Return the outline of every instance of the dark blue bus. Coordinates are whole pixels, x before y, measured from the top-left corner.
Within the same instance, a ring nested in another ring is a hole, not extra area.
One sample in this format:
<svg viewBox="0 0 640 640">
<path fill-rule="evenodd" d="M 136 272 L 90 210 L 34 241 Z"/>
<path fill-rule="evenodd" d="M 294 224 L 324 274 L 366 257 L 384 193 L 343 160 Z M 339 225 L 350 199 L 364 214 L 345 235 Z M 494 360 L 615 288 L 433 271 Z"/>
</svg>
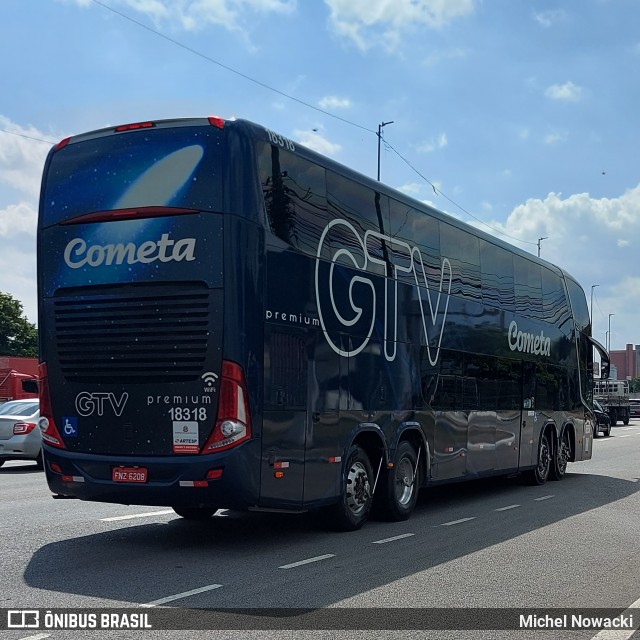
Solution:
<svg viewBox="0 0 640 640">
<path fill-rule="evenodd" d="M 576 281 L 561 269 L 350 170 L 256 124 L 212 118 L 135 123 L 74 136 L 59 143 L 48 155 L 42 184 L 38 238 L 41 375 L 41 424 L 47 481 L 54 494 L 113 503 L 169 506 L 186 519 L 209 518 L 218 508 L 302 511 L 323 508 L 338 529 L 358 529 L 372 509 L 395 521 L 410 517 L 421 486 L 518 472 L 537 484 L 564 477 L 568 462 L 591 458 L 593 433 L 591 403 L 593 343 L 585 294 Z"/>
</svg>

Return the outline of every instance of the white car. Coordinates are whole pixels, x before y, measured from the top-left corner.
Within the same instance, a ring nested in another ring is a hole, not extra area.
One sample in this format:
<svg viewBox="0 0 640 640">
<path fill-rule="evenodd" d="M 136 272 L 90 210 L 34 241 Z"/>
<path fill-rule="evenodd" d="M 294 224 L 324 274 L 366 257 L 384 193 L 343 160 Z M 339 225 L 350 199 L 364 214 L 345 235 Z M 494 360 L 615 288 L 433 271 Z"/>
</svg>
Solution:
<svg viewBox="0 0 640 640">
<path fill-rule="evenodd" d="M 8 401 L 0 406 L 0 467 L 8 460 L 35 460 L 39 468 L 43 468 L 41 440 L 41 433 L 38 426 L 39 414 L 39 402 L 37 398 Z"/>
</svg>

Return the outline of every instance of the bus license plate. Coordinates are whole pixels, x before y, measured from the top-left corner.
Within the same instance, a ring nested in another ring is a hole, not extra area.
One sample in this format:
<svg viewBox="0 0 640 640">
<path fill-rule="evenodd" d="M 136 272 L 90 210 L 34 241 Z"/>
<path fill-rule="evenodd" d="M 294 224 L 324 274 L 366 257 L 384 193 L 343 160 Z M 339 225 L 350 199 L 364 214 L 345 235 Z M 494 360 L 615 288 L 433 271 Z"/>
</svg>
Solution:
<svg viewBox="0 0 640 640">
<path fill-rule="evenodd" d="M 114 482 L 137 483 L 147 483 L 147 469 L 145 468 L 115 467 L 112 471 L 112 479 Z"/>
</svg>

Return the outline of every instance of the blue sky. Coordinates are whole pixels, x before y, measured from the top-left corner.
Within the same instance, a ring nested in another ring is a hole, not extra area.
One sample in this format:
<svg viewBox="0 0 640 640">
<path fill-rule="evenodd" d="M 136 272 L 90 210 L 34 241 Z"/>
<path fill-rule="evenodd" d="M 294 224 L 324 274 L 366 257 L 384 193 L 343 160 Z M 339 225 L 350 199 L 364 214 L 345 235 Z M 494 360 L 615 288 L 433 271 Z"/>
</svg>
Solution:
<svg viewBox="0 0 640 640">
<path fill-rule="evenodd" d="M 0 290 L 20 299 L 30 320 L 36 322 L 35 230 L 41 171 L 49 145 L 68 135 L 106 126 L 148 119 L 216 115 L 251 119 L 375 178 L 377 167 L 377 127 L 386 121 L 381 158 L 382 181 L 535 254 L 540 237 L 541 255 L 574 275 L 593 299 L 594 336 L 604 344 L 611 316 L 611 348 L 639 342 L 640 274 L 640 2 L 633 0 L 143 0 L 2 0 L 0 7 L 0 59 L 4 60 L 0 123 Z"/>
</svg>

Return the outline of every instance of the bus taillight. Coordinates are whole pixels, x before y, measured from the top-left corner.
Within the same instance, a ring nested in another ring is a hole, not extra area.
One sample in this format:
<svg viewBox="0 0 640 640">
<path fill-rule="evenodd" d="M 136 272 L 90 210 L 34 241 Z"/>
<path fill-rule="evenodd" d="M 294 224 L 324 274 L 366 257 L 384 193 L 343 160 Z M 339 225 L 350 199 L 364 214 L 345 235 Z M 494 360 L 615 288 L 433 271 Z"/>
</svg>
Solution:
<svg viewBox="0 0 640 640">
<path fill-rule="evenodd" d="M 205 445 L 201 453 L 206 454 L 224 450 L 237 445 L 251 437 L 251 424 L 246 385 L 242 368 L 236 363 L 223 361 L 218 411 L 218 416 L 214 430 Z"/>
<path fill-rule="evenodd" d="M 136 130 L 153 128 L 155 125 L 155 123 L 150 121 L 144 121 L 146 122 L 129 123 L 131 124 L 120 125 L 114 128 L 114 131 L 117 132 L 131 131 Z"/>
<path fill-rule="evenodd" d="M 57 144 L 54 148 L 55 151 L 58 151 L 63 148 L 68 144 L 71 139 L 71 137 L 70 136 L 63 139 L 59 142 Z"/>
<path fill-rule="evenodd" d="M 52 446 L 58 448 L 66 448 L 64 443 L 57 429 L 52 416 L 50 393 L 48 385 L 48 376 L 46 363 L 40 363 L 39 368 L 40 410 L 39 427 L 41 431 L 43 441 Z"/>
</svg>

